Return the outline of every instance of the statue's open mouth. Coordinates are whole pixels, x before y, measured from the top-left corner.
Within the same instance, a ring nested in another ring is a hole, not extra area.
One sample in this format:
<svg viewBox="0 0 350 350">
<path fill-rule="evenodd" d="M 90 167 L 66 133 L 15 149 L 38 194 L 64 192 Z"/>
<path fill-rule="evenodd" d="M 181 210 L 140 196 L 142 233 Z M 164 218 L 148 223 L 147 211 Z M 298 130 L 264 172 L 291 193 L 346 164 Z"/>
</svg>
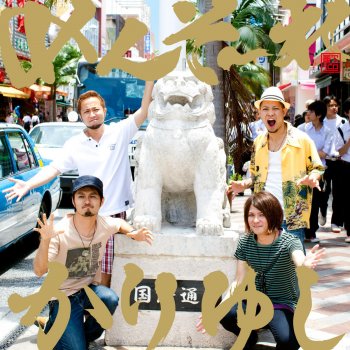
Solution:
<svg viewBox="0 0 350 350">
<path fill-rule="evenodd" d="M 206 105 L 205 104 L 204 99 L 202 95 L 191 96 L 182 94 L 176 94 L 172 95 L 164 95 L 160 96 L 159 101 L 159 103 L 162 109 L 170 109 L 177 105 L 182 107 L 187 110 L 191 110 L 193 112 L 197 112 L 202 108 Z"/>
</svg>

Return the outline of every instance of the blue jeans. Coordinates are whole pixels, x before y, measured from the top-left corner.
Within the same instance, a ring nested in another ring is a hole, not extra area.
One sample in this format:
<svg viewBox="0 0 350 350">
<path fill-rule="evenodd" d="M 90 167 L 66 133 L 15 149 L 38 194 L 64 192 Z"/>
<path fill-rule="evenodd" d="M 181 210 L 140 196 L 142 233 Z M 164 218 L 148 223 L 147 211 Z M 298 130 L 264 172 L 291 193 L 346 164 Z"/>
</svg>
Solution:
<svg viewBox="0 0 350 350">
<path fill-rule="evenodd" d="M 305 228 L 302 228 L 291 230 L 287 228 L 287 225 L 285 220 L 283 220 L 282 225 L 283 230 L 299 238 L 301 242 L 305 253 L 304 238 L 305 240 Z"/>
<path fill-rule="evenodd" d="M 84 317 L 85 309 L 93 308 L 93 307 L 83 288 L 81 290 L 69 297 L 71 308 L 71 314 L 66 329 L 56 345 L 54 349 L 57 350 L 86 350 L 88 347 L 88 343 L 100 337 L 104 330 L 95 319 L 95 318 L 89 315 L 84 323 Z M 101 299 L 112 315 L 117 308 L 119 299 L 115 292 L 109 288 L 101 285 L 95 286 L 97 285 L 88 285 L 94 293 Z M 48 302 L 50 310 L 49 319 L 45 328 L 45 333 L 48 333 L 51 328 L 52 327 L 57 315 L 59 306 L 59 302 L 56 300 Z"/>
<path fill-rule="evenodd" d="M 293 325 L 293 320 L 294 314 L 292 311 L 285 309 L 275 309 L 273 317 L 271 321 L 263 328 L 268 328 L 272 333 L 277 344 L 276 346 L 276 350 L 295 350 L 299 349 L 299 345 L 294 332 Z M 225 329 L 233 333 L 238 336 L 240 332 L 240 329 L 237 324 L 237 309 L 238 305 L 236 303 L 226 315 L 220 322 Z M 243 350 L 253 349 L 255 344 L 257 340 L 257 334 L 255 330 L 253 330 Z M 246 303 L 243 302 L 243 311 L 246 307 Z M 258 306 L 257 311 L 258 313 L 260 311 Z"/>
</svg>

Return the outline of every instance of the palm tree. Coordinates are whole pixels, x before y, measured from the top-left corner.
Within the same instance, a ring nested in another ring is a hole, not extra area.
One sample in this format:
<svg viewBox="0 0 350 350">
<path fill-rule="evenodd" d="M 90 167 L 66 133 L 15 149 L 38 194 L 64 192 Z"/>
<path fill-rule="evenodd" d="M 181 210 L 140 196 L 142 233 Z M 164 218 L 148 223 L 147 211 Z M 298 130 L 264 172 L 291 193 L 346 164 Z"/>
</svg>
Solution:
<svg viewBox="0 0 350 350">
<path fill-rule="evenodd" d="M 80 51 L 71 44 L 66 44 L 60 51 L 53 61 L 53 65 L 55 77 L 54 83 L 45 85 L 50 86 L 51 90 L 50 94 L 52 101 L 52 112 L 50 115 L 50 121 L 56 121 L 56 91 L 59 86 L 65 86 L 75 82 L 76 71 L 78 62 L 82 55 Z"/>
<path fill-rule="evenodd" d="M 259 96 L 263 87 L 269 85 L 268 75 L 252 63 L 242 66 L 231 66 L 230 70 L 224 71 L 218 66 L 216 61 L 218 53 L 226 44 L 222 42 L 213 42 L 205 44 L 205 64 L 215 70 L 219 80 L 219 84 L 213 88 L 215 109 L 217 118 L 214 127 L 216 135 L 224 139 L 226 151 L 233 157 L 235 168 L 239 170 L 242 156 L 250 145 L 246 143 L 242 130 L 247 129 L 241 126 L 246 125 L 254 119 L 254 109 L 251 102 L 253 94 Z M 274 24 L 274 9 L 272 0 L 242 0 L 231 16 L 231 23 L 238 31 L 240 35 L 239 39 L 231 44 L 239 52 L 243 54 L 251 50 L 262 48 L 266 49 L 272 56 L 268 57 L 271 62 L 277 54 L 278 48 L 268 36 L 270 30 Z M 203 14 L 212 8 L 212 0 L 198 0 L 197 5 Z M 231 130 L 236 130 L 236 137 L 234 141 L 230 140 Z"/>
<path fill-rule="evenodd" d="M 56 121 L 57 112 L 56 97 L 56 91 L 59 86 L 65 86 L 76 82 L 76 74 L 77 66 L 78 62 L 82 55 L 80 51 L 70 44 L 66 44 L 60 51 L 53 61 L 53 65 L 55 77 L 53 84 L 48 84 L 40 78 L 36 80 L 36 84 L 50 86 L 50 98 L 52 102 L 51 105 L 50 121 Z M 27 71 L 31 69 L 32 65 L 30 61 L 21 61 L 21 65 L 24 70 Z"/>
<path fill-rule="evenodd" d="M 253 96 L 257 97 L 261 96 L 262 92 L 263 92 L 263 88 L 269 86 L 271 83 L 270 74 L 263 68 L 257 65 L 252 63 L 245 64 L 247 65 L 239 66 L 235 67 L 236 70 L 242 81 L 244 85 L 250 92 Z"/>
</svg>

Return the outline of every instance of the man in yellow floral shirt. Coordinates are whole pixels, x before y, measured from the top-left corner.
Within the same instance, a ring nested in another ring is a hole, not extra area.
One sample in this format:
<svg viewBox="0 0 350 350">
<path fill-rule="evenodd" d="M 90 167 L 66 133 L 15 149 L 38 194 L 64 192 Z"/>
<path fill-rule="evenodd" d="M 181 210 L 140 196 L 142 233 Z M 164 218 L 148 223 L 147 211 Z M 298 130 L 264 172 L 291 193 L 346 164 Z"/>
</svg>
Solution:
<svg viewBox="0 0 350 350">
<path fill-rule="evenodd" d="M 266 133 L 259 135 L 254 142 L 254 147 L 250 167 L 251 178 L 240 181 L 234 181 L 228 191 L 238 193 L 254 185 L 254 192 L 258 192 L 263 190 L 268 191 L 275 195 L 284 209 L 284 216 L 283 229 L 299 237 L 303 244 L 305 228 L 309 226 L 309 219 L 311 210 L 312 188 L 319 188 L 319 179 L 324 170 L 314 142 L 303 132 L 295 128 L 289 123 L 283 120 L 290 106 L 284 99 L 282 92 L 276 87 L 269 87 L 263 93 L 260 100 L 255 102 L 255 107 L 259 109 L 259 114 L 267 129 Z"/>
</svg>

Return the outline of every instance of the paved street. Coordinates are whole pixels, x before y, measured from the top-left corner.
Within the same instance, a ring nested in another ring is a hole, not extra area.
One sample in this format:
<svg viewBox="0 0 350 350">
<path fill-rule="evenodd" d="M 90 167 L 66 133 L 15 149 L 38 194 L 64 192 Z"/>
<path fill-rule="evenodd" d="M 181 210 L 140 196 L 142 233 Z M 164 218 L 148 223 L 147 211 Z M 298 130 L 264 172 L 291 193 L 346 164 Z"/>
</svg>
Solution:
<svg viewBox="0 0 350 350">
<path fill-rule="evenodd" d="M 342 334 L 346 334 L 340 343 L 333 349 L 340 350 L 350 350 L 350 245 L 344 242 L 345 232 L 338 234 L 332 233 L 330 229 L 330 214 L 329 212 L 326 225 L 319 230 L 318 236 L 321 240 L 321 246 L 327 247 L 327 253 L 325 258 L 316 270 L 320 276 L 318 285 L 312 287 L 312 294 L 313 302 L 312 311 L 307 322 L 306 332 L 309 338 L 316 340 L 324 340 Z M 17 338 L 15 342 L 11 343 L 6 347 L 4 343 L 4 338 L 9 334 L 3 334 L 4 327 L 5 323 L 9 320 L 18 324 L 18 316 L 6 311 L 2 308 L 2 316 L 7 315 L 0 319 L 1 338 L 0 339 L 0 349 L 23 350 L 32 350 L 37 349 L 36 340 L 37 329 L 34 325 L 28 328 Z M 240 232 L 244 232 L 243 215 L 243 205 L 250 191 L 246 191 L 245 197 L 236 197 L 233 202 L 233 213 L 231 214 L 234 229 Z M 273 340 L 270 333 L 266 331 L 260 334 L 257 350 L 270 349 L 274 347 Z M 116 349 L 113 347 L 104 346 L 102 337 L 90 349 Z M 12 283 L 20 283 L 20 277 Z M 132 350 L 132 347 L 123 347 L 122 349 Z M 39 283 L 38 280 L 33 287 L 33 291 Z M 306 248 L 310 248 L 311 244 L 308 243 Z"/>
</svg>

